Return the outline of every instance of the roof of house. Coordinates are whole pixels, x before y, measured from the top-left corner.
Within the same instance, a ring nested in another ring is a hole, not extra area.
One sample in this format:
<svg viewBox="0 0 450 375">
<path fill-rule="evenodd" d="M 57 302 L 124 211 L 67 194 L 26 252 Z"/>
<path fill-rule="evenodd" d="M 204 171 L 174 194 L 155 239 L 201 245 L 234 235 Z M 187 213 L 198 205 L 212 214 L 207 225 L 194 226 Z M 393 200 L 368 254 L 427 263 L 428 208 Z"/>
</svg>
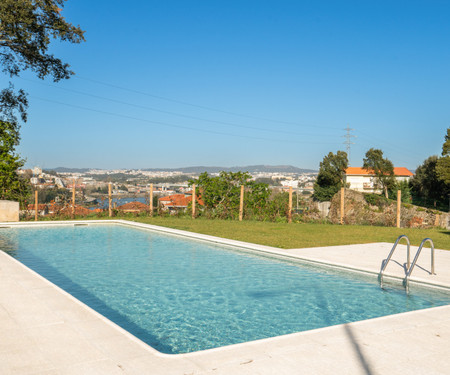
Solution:
<svg viewBox="0 0 450 375">
<path fill-rule="evenodd" d="M 186 196 L 183 194 L 173 194 L 175 195 L 171 195 L 164 197 L 159 198 L 159 201 L 163 203 L 167 206 L 178 207 L 187 207 L 188 205 L 192 200 L 192 196 Z M 204 205 L 203 201 L 197 197 L 196 202 L 201 205 Z"/>
<path fill-rule="evenodd" d="M 38 210 L 44 210 L 48 207 L 47 206 L 46 204 L 38 204 Z M 35 204 L 28 204 L 27 209 L 30 210 L 34 210 L 35 208 Z"/>
<path fill-rule="evenodd" d="M 134 202 L 130 202 L 117 207 L 118 210 L 126 210 L 124 211 L 130 210 L 139 211 L 148 210 L 149 208 L 149 206 L 141 202 L 137 201 L 132 201 Z"/>
<path fill-rule="evenodd" d="M 87 215 L 91 213 L 91 210 L 82 206 L 76 205 L 75 206 L 74 214 L 82 216 Z M 65 214 L 68 215 L 72 214 L 72 205 L 69 205 L 65 207 L 60 211 L 61 214 Z"/>
<path fill-rule="evenodd" d="M 358 167 L 348 167 L 346 170 L 346 175 L 374 175 L 373 171 Z M 404 167 L 394 167 L 394 175 L 397 176 L 413 176 L 413 173 L 406 168 Z"/>
</svg>

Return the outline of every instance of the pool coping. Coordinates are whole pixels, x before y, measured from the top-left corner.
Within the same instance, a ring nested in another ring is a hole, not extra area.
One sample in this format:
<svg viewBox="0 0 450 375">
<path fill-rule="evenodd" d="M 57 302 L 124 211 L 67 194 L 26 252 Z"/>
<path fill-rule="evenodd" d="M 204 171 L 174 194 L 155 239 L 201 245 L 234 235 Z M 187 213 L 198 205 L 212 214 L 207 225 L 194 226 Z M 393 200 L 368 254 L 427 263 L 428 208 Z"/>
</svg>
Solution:
<svg viewBox="0 0 450 375">
<path fill-rule="evenodd" d="M 395 320 L 399 326 L 403 325 L 412 328 L 408 321 L 416 319 L 420 321 L 424 320 L 434 326 L 427 315 L 442 315 L 444 319 L 436 320 L 444 323 L 444 328 L 450 330 L 450 306 L 445 306 L 399 314 L 341 325 L 328 327 L 259 340 L 255 341 L 190 353 L 172 355 L 159 352 L 115 324 L 21 263 L 6 254 L 0 252 L 9 258 L 8 262 L 16 264 L 16 269 L 20 268 L 35 279 L 40 279 L 40 285 L 45 284 L 83 310 L 88 311 L 90 316 L 94 316 L 131 342 L 139 346 L 152 357 L 156 357 L 164 360 L 163 368 L 165 372 L 152 372 L 150 373 L 220 373 L 215 370 L 225 368 L 232 373 L 241 373 L 241 369 L 246 371 L 253 367 L 252 373 L 263 373 L 265 367 L 274 369 L 283 373 L 280 369 L 287 366 L 278 364 L 276 359 L 272 360 L 267 352 L 275 351 L 292 366 L 297 362 L 282 352 L 282 348 L 287 343 L 299 341 L 299 347 L 303 347 L 305 340 L 311 347 L 318 346 L 316 337 L 323 335 L 336 339 L 337 331 L 342 336 L 351 327 L 357 331 L 362 327 L 362 333 L 370 326 L 380 324 L 384 325 L 389 321 Z M 134 226 L 186 237 L 267 253 L 278 256 L 293 258 L 302 261 L 367 273 L 376 274 L 373 270 L 358 270 L 344 263 L 327 263 L 320 260 L 306 257 L 300 257 L 295 254 L 286 254 L 286 250 L 279 249 L 232 240 L 227 240 L 211 236 L 151 225 L 120 220 L 96 220 L 94 221 L 78 221 L 23 223 L 0 223 L 0 226 L 36 226 L 84 224 L 111 224 L 115 223 Z M 122 368 L 128 369 L 126 373 L 143 373 L 137 371 L 140 365 L 136 359 Z M 259 358 L 251 359 L 248 363 L 236 361 L 232 354 L 238 358 L 244 354 L 244 358 Z M 114 362 L 114 357 L 106 359 L 102 359 L 105 364 L 107 360 Z M 142 363 L 153 363 L 150 357 L 147 362 L 141 358 Z M 322 354 L 323 348 L 319 345 L 316 349 Z M 57 370 L 66 373 L 64 365 Z M 261 369 L 256 363 L 266 363 Z M 306 363 L 309 367 L 314 368 L 314 364 Z M 400 278 L 395 274 L 391 274 L 392 278 Z M 0 261 L 4 261 L 7 257 L 1 256 Z M 418 277 L 414 281 L 423 283 Z M 44 289 L 41 285 L 36 291 Z M 429 280 L 422 280 L 429 284 Z M 293 350 L 289 343 L 289 350 Z M 222 357 L 228 358 L 225 362 Z M 444 283 L 445 288 L 450 287 Z"/>
</svg>

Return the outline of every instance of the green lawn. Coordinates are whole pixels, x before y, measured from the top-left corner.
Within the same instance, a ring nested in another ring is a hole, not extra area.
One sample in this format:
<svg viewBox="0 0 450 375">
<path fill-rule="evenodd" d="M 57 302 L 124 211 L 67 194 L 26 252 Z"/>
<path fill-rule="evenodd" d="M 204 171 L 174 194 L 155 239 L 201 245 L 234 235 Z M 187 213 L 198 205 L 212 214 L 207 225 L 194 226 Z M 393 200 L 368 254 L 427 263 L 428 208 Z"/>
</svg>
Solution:
<svg viewBox="0 0 450 375">
<path fill-rule="evenodd" d="M 198 218 L 194 220 L 188 217 L 157 217 L 151 218 L 147 217 L 133 218 L 126 217 L 125 220 L 130 220 L 178 229 L 248 242 L 283 248 L 298 248 L 380 242 L 388 242 L 393 243 L 399 235 L 406 234 L 410 239 L 412 245 L 418 246 L 424 238 L 429 237 L 433 240 L 436 248 L 450 250 L 450 231 L 436 228 L 428 229 L 397 228 L 372 226 L 345 226 L 326 224 L 294 224 L 250 221 L 210 220 Z"/>
</svg>

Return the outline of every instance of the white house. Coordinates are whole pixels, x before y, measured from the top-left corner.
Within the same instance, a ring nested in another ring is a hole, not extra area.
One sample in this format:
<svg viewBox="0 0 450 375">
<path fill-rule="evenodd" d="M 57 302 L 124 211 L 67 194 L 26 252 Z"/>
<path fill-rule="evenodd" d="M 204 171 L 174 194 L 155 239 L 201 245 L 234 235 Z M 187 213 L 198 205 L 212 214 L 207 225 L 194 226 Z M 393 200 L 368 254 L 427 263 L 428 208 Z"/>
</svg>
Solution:
<svg viewBox="0 0 450 375">
<path fill-rule="evenodd" d="M 375 191 L 374 186 L 375 175 L 372 171 L 357 167 L 349 167 L 346 171 L 345 177 L 345 181 L 349 186 L 350 189 L 362 192 L 369 193 L 380 192 L 379 190 Z M 404 167 L 394 167 L 394 173 L 395 179 L 400 182 L 401 181 L 408 181 L 414 174 Z"/>
</svg>

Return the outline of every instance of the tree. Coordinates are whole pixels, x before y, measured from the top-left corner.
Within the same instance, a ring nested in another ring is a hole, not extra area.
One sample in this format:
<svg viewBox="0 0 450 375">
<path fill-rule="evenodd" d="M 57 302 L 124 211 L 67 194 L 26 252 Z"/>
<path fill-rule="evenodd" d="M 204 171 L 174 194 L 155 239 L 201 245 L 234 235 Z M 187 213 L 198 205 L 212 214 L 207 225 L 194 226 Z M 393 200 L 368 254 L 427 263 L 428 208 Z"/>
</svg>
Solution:
<svg viewBox="0 0 450 375">
<path fill-rule="evenodd" d="M 347 153 L 342 151 L 337 151 L 336 155 L 331 152 L 326 156 L 324 158 L 320 165 L 319 171 L 316 182 L 314 185 L 314 197 L 321 201 L 325 201 L 329 200 L 338 192 L 340 188 L 344 186 L 344 182 L 345 172 L 348 166 L 348 160 Z"/>
<path fill-rule="evenodd" d="M 18 143 L 18 137 L 17 130 L 10 122 L 0 121 L 0 199 L 24 201 L 30 190 L 29 185 L 26 180 L 22 178 L 17 174 L 17 170 L 23 166 L 24 162 L 15 152 L 15 148 Z"/>
<path fill-rule="evenodd" d="M 63 79 L 67 79 L 73 74 L 68 65 L 47 52 L 52 39 L 74 43 L 84 42 L 83 31 L 67 22 L 61 14 L 62 8 L 66 0 L 0 0 L 0 63 L 3 72 L 11 77 L 18 76 L 21 71 L 29 69 L 35 72 L 39 78 L 43 79 L 48 76 L 52 77 L 55 82 Z M 0 93 L 0 137 L 1 155 L 0 169 L 2 174 L 0 189 L 3 199 L 14 199 L 23 183 L 16 174 L 16 169 L 22 167 L 24 162 L 15 152 L 15 148 L 20 142 L 20 120 L 26 123 L 28 103 L 26 93 L 22 90 L 15 91 L 11 81 L 8 87 L 3 89 Z"/>
<path fill-rule="evenodd" d="M 197 180 L 190 180 L 191 185 L 195 183 L 199 190 L 198 194 L 200 199 L 204 202 L 204 206 L 213 216 L 221 218 L 231 218 L 237 215 L 239 211 L 240 195 L 241 185 L 247 188 L 245 199 L 245 207 L 249 212 L 254 213 L 265 209 L 270 195 L 270 191 L 267 184 L 257 183 L 251 179 L 251 175 L 246 172 L 229 172 L 221 171 L 219 176 L 213 177 L 206 172 L 202 173 Z"/>
<path fill-rule="evenodd" d="M 404 181 L 398 181 L 390 187 L 389 192 L 389 198 L 393 200 L 397 200 L 397 193 L 399 189 L 401 192 L 401 201 L 407 203 L 411 203 L 412 199 L 410 183 L 409 185 L 408 181 L 402 180 Z"/>
<path fill-rule="evenodd" d="M 447 133 L 445 136 L 445 141 L 442 148 L 442 157 L 437 161 L 436 168 L 436 172 L 439 178 L 448 186 L 450 186 L 450 128 L 447 128 Z"/>
<path fill-rule="evenodd" d="M 432 201 L 434 206 L 438 203 L 444 204 L 447 200 L 447 196 L 450 191 L 449 186 L 444 181 L 439 178 L 437 171 L 437 165 L 440 159 L 436 156 L 430 156 L 416 169 L 415 174 L 410 181 L 411 189 L 415 200 L 425 199 L 425 206 L 428 200 Z"/>
<path fill-rule="evenodd" d="M 394 170 L 393 163 L 389 160 L 387 158 L 383 158 L 383 152 L 378 149 L 371 148 L 371 149 L 367 151 L 364 159 L 363 160 L 363 168 L 375 175 L 374 187 L 382 189 L 384 193 L 386 198 L 388 198 L 388 189 L 392 187 L 395 183 Z"/>
</svg>

